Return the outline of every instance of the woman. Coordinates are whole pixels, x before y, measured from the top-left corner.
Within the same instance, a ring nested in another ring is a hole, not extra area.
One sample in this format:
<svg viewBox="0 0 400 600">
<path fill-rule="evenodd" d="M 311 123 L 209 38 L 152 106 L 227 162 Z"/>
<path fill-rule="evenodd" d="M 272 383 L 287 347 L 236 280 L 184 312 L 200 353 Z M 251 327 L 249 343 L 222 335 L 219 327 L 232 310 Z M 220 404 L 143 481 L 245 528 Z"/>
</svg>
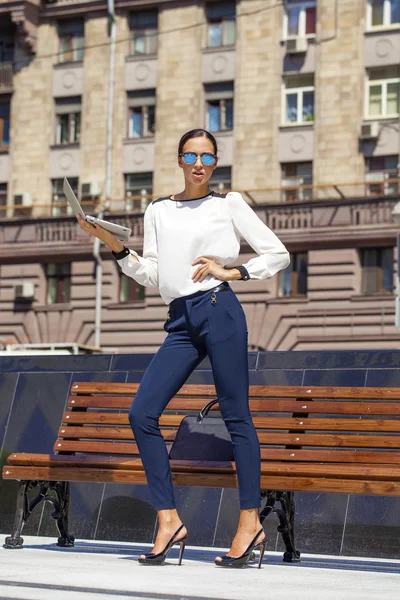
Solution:
<svg viewBox="0 0 400 600">
<path fill-rule="evenodd" d="M 179 543 L 181 547 L 179 563 L 181 563 L 187 532 L 176 510 L 168 454 L 159 429 L 158 420 L 164 408 L 207 354 L 211 363 L 222 416 L 231 435 L 237 472 L 240 503 L 239 525 L 229 553 L 214 560 L 217 566 L 240 567 L 247 563 L 254 548 L 261 547 L 259 567 L 267 540 L 259 519 L 260 495 L 260 447 L 249 410 L 248 393 L 249 378 L 248 369 L 247 327 L 244 312 L 228 282 L 232 280 L 264 279 L 272 276 L 289 265 L 289 254 L 277 237 L 256 215 L 239 193 L 218 194 L 209 190 L 209 180 L 218 163 L 216 139 L 204 129 L 195 129 L 185 134 L 179 142 L 178 163 L 184 174 L 185 186 L 181 193 L 155 200 L 148 207 L 144 216 L 144 246 L 143 257 L 126 248 L 107 231 L 80 219 L 80 225 L 83 230 L 101 239 L 111 249 L 123 272 L 145 286 L 158 286 L 162 297 L 169 307 L 168 318 L 164 326 L 167 336 L 145 373 L 129 413 L 129 420 L 137 442 L 151 494 L 153 506 L 158 512 L 159 529 L 152 552 L 141 556 L 138 561 L 145 564 L 161 564 L 172 546 Z M 227 267 L 236 261 L 240 248 L 240 237 L 244 238 L 259 255 L 238 267 Z"/>
</svg>

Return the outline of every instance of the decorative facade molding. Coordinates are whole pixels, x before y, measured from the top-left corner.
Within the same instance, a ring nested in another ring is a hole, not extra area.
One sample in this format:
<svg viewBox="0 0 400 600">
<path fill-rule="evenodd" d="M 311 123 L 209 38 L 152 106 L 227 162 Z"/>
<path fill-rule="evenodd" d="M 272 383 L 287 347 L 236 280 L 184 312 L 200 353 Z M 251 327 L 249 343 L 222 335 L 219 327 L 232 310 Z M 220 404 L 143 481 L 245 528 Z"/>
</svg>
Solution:
<svg viewBox="0 0 400 600">
<path fill-rule="evenodd" d="M 32 53 L 36 53 L 37 31 L 37 27 L 39 26 L 40 18 L 41 4 L 40 0 L 23 1 L 13 2 L 0 2 L 0 13 L 10 13 L 11 21 L 16 27 L 18 40 L 23 48 Z"/>
</svg>

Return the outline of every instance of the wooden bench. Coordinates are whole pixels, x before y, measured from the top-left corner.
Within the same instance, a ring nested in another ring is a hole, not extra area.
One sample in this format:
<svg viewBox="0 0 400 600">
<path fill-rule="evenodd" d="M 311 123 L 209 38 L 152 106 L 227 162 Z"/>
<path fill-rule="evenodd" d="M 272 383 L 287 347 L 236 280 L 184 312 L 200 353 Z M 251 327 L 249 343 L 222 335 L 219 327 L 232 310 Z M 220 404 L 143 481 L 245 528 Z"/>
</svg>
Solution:
<svg viewBox="0 0 400 600">
<path fill-rule="evenodd" d="M 279 519 L 279 529 L 286 549 L 283 559 L 287 562 L 297 562 L 300 556 L 294 541 L 295 491 L 324 492 L 396 496 L 400 495 L 400 389 L 385 388 L 268 387 L 250 386 L 250 405 L 261 446 L 261 485 L 263 502 L 261 521 L 274 511 Z M 129 423 L 127 413 L 138 388 L 138 384 L 102 383 L 73 383 L 67 405 L 68 409 L 63 415 L 53 455 L 19 453 L 10 455 L 3 471 L 3 479 L 20 480 L 14 528 L 11 536 L 6 538 L 5 548 L 22 548 L 21 531 L 33 509 L 43 500 L 51 502 L 55 508 L 52 516 L 56 521 L 59 532 L 58 545 L 65 547 L 74 545 L 74 538 L 68 531 L 69 482 L 88 482 L 146 484 L 146 478 Z M 174 485 L 185 486 L 237 487 L 235 462 L 171 461 Z M 160 420 L 161 430 L 166 442 L 172 442 L 181 421 L 186 414 L 197 412 L 216 395 L 214 386 L 185 384 L 170 403 Z M 38 494 L 31 500 L 28 491 L 38 487 Z"/>
</svg>

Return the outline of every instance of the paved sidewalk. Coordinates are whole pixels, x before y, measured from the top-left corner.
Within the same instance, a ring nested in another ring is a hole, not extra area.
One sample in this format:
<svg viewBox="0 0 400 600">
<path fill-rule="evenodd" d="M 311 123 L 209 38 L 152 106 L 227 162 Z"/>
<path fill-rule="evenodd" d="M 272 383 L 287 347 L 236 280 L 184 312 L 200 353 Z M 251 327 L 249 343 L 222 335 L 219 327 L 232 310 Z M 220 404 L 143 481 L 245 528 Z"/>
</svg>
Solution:
<svg viewBox="0 0 400 600">
<path fill-rule="evenodd" d="M 387 597 L 395 599 L 400 598 L 400 560 L 359 559 L 309 555 L 304 555 L 301 563 L 297 565 L 282 564 L 281 555 L 276 553 L 265 553 L 263 568 L 259 570 L 252 565 L 240 570 L 221 569 L 214 566 L 213 559 L 220 551 L 214 548 L 186 547 L 183 566 L 177 567 L 178 546 L 172 550 L 165 565 L 160 567 L 138 565 L 137 556 L 150 546 L 142 544 L 78 540 L 74 549 L 58 549 L 53 538 L 41 538 L 25 536 L 25 547 L 21 550 L 10 550 L 0 549 L 0 598 L 26 600 L 95 600 L 114 599 L 153 600 L 284 600 L 381 600 Z M 0 537 L 2 543 L 5 536 Z"/>
</svg>

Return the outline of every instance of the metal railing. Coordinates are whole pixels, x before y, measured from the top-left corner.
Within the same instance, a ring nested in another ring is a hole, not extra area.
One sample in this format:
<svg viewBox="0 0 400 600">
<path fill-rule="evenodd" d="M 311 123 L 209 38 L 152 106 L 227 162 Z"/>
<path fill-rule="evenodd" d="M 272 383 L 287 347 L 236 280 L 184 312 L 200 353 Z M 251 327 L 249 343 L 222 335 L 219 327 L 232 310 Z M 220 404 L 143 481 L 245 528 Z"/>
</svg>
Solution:
<svg viewBox="0 0 400 600">
<path fill-rule="evenodd" d="M 248 203 L 258 212 L 264 205 L 269 207 L 264 221 L 273 228 L 305 228 L 314 226 L 312 219 L 313 211 L 327 202 L 339 206 L 352 205 L 352 225 L 359 225 L 378 222 L 390 222 L 390 211 L 396 201 L 400 200 L 400 178 L 385 179 L 382 196 L 367 190 L 372 183 L 366 181 L 353 183 L 338 184 L 304 185 L 293 187 L 295 194 L 290 202 L 282 200 L 282 196 L 293 189 L 288 187 L 239 190 Z M 142 215 L 146 207 L 156 196 L 148 194 L 145 198 L 141 195 L 109 200 L 105 205 L 103 201 L 82 201 L 81 204 L 86 212 L 94 215 L 99 212 L 101 205 L 105 215 Z M 0 219 L 29 218 L 37 219 L 51 217 L 58 219 L 70 215 L 68 203 L 59 201 L 51 203 L 34 203 L 30 206 L 18 205 L 0 206 Z M 379 213 L 373 217 L 374 210 Z M 298 202 L 296 198 L 304 198 Z"/>
<path fill-rule="evenodd" d="M 13 62 L 0 62 L 0 89 L 6 88 L 7 89 L 13 89 Z"/>
<path fill-rule="evenodd" d="M 399 199 L 394 198 L 369 198 L 350 200 L 315 201 L 301 204 L 293 203 L 254 206 L 252 210 L 275 232 L 295 232 L 313 229 L 314 233 L 323 228 L 340 231 L 347 227 L 382 227 L 394 225 L 392 210 Z M 61 242 L 80 243 L 82 233 L 74 217 L 64 216 L 56 218 L 38 218 L 10 219 L 0 221 L 0 245 L 15 243 L 54 243 Z M 111 221 L 132 229 L 132 239 L 140 240 L 143 236 L 144 228 L 143 213 L 129 214 L 110 213 L 104 216 Z"/>
</svg>

